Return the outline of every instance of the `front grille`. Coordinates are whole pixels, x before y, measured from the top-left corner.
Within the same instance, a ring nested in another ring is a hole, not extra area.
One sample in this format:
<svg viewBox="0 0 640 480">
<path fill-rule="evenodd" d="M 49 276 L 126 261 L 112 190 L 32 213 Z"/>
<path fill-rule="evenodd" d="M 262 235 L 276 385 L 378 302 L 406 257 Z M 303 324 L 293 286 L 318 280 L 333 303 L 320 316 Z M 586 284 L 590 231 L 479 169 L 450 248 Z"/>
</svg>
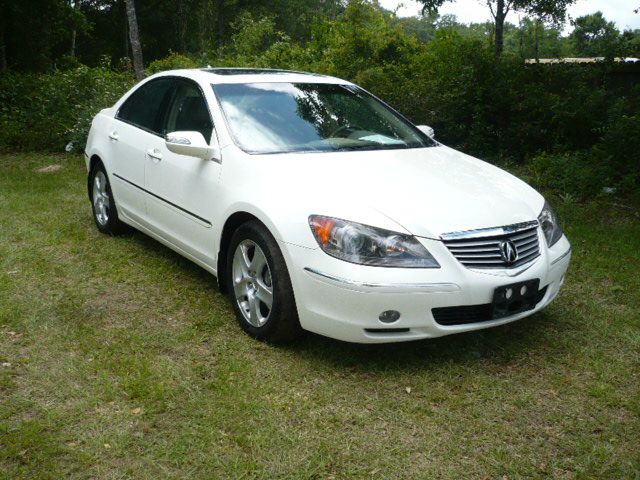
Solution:
<svg viewBox="0 0 640 480">
<path fill-rule="evenodd" d="M 444 307 L 433 308 L 432 313 L 435 320 L 438 324 L 447 326 L 469 324 L 489 321 L 494 320 L 492 304 L 482 304 L 479 305 Z M 540 303 L 547 292 L 548 286 L 546 286 L 537 292 L 536 305 Z"/>
<path fill-rule="evenodd" d="M 514 268 L 530 262 L 540 255 L 538 228 L 538 223 L 534 221 L 516 225 L 464 232 L 458 232 L 442 235 L 443 242 L 458 261 L 468 268 Z M 501 251 L 501 242 L 512 241 L 518 256 L 516 260 L 510 262 L 505 259 Z"/>
</svg>

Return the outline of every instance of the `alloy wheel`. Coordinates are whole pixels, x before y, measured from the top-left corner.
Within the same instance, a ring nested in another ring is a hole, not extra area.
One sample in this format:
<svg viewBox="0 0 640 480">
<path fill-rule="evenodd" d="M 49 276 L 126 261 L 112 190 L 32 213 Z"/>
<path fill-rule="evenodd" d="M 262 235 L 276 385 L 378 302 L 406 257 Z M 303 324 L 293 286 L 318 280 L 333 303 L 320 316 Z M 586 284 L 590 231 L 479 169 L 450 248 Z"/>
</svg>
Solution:
<svg viewBox="0 0 640 480">
<path fill-rule="evenodd" d="M 273 284 L 271 271 L 266 257 L 263 251 L 254 241 L 246 239 L 239 243 L 234 253 L 232 271 L 233 286 L 236 300 L 240 310 L 245 320 L 254 327 L 262 327 L 268 320 L 273 306 Z"/>
<path fill-rule="evenodd" d="M 107 180 L 104 172 L 98 171 L 94 177 L 93 192 L 93 203 L 96 220 L 101 226 L 105 226 L 109 220 L 110 200 L 107 188 Z"/>
</svg>

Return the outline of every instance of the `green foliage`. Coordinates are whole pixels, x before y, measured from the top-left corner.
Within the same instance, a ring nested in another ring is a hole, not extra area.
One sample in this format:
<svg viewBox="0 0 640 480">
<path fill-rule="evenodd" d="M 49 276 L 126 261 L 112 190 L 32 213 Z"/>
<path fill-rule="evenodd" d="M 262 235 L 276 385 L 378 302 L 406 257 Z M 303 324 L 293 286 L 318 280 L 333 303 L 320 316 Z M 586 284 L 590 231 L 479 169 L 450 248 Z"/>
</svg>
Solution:
<svg viewBox="0 0 640 480">
<path fill-rule="evenodd" d="M 256 20 L 249 12 L 243 12 L 232 25 L 234 31 L 229 47 L 231 54 L 241 59 L 243 58 L 250 59 L 254 58 L 265 52 L 271 45 L 278 41 L 289 41 L 287 36 L 276 31 L 275 23 L 272 17 L 266 16 Z"/>
<path fill-rule="evenodd" d="M 336 19 L 319 18 L 311 27 L 307 44 L 296 41 L 279 29 L 277 16 L 243 12 L 236 14 L 224 47 L 211 46 L 199 59 L 174 52 L 149 64 L 148 73 L 203 65 L 281 68 L 325 73 L 354 81 L 383 99 L 418 124 L 432 125 L 440 142 L 490 161 L 507 161 L 521 165 L 530 162 L 540 185 L 581 196 L 597 193 L 605 185 L 630 191 L 640 183 L 638 116 L 640 91 L 613 80 L 618 68 L 614 64 L 572 65 L 525 65 L 522 58 L 539 54 L 552 55 L 571 46 L 567 38 L 560 42 L 558 26 L 526 19 L 519 27 L 506 25 L 507 51 L 497 60 L 484 23 L 462 28 L 453 18 L 424 17 L 407 28 L 407 23 L 366 0 L 351 0 Z M 0 150 L 25 149 L 61 150 L 68 141 L 73 141 L 77 149 L 82 148 L 92 117 L 98 110 L 110 105 L 133 84 L 130 65 L 122 61 L 115 71 L 105 66 L 97 68 L 77 67 L 71 58 L 65 70 L 42 76 L 11 73 L 0 76 Z M 636 37 L 625 31 L 627 41 L 631 46 Z"/>
<path fill-rule="evenodd" d="M 178 69 L 186 69 L 198 67 L 198 64 L 191 58 L 171 51 L 168 56 L 158 60 L 152 61 L 147 69 L 147 73 L 151 75 L 162 71 Z"/>
<path fill-rule="evenodd" d="M 31 0 L 27 1 L 2 1 L 0 5 L 0 44 L 5 50 L 7 66 L 12 69 L 31 71 L 41 71 L 53 69 L 60 58 L 68 55 L 70 47 L 71 32 L 74 28 L 78 32 L 89 32 L 89 26 L 84 16 L 70 6 L 69 2 L 65 0 Z"/>
<path fill-rule="evenodd" d="M 532 16 L 551 18 L 555 20 L 564 19 L 566 12 L 567 6 L 575 2 L 575 0 L 514 0 L 510 2 L 503 2 L 506 4 L 508 3 L 512 9 L 523 12 Z M 417 0 L 424 5 L 424 10 L 428 12 L 435 12 L 444 4 L 452 0 Z M 486 2 L 493 12 L 496 12 L 496 6 L 498 2 L 495 0 L 488 0 Z"/>
<path fill-rule="evenodd" d="M 69 141 L 73 141 L 76 149 L 83 149 L 92 118 L 101 109 L 111 106 L 132 84 L 133 80 L 129 75 L 113 72 L 108 67 L 92 68 L 81 66 L 72 70 L 60 71 L 50 74 L 20 74 L 11 72 L 0 75 L 0 150 L 48 150 L 61 151 Z"/>
<path fill-rule="evenodd" d="M 606 20 L 601 12 L 599 11 L 593 14 L 580 17 L 572 22 L 575 28 L 570 37 L 574 45 L 575 51 L 579 56 L 590 57 L 596 57 L 600 56 L 612 58 L 618 50 L 620 39 L 620 34 L 614 23 Z"/>
<path fill-rule="evenodd" d="M 534 157 L 527 167 L 529 176 L 528 180 L 537 188 L 561 196 L 569 194 L 578 199 L 590 198 L 600 193 L 604 187 L 612 187 L 612 181 L 607 175 L 609 169 L 600 162 L 595 162 L 586 154 L 577 152 L 556 154 L 543 153 Z"/>
</svg>

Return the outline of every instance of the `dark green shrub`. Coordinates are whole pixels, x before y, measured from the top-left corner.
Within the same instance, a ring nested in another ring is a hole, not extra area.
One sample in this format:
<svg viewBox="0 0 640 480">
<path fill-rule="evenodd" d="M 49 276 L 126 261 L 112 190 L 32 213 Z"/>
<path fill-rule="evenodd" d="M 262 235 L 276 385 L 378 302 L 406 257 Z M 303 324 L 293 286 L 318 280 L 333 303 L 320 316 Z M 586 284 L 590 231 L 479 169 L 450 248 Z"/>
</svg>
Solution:
<svg viewBox="0 0 640 480">
<path fill-rule="evenodd" d="M 151 62 L 149 66 L 146 70 L 149 75 L 163 71 L 170 70 L 195 68 L 199 65 L 191 58 L 171 51 L 168 56 Z"/>
<path fill-rule="evenodd" d="M 116 73 L 107 68 L 90 68 L 83 66 L 74 69 L 47 74 L 7 73 L 0 75 L 0 150 L 42 150 L 61 151 L 69 141 L 74 142 L 76 150 L 81 150 L 84 146 L 91 120 L 99 110 L 110 106 L 129 88 L 133 85 L 133 78 L 126 74 Z"/>
<path fill-rule="evenodd" d="M 528 181 L 538 189 L 550 192 L 560 196 L 568 194 L 580 199 L 592 197 L 602 192 L 604 187 L 613 187 L 612 171 L 602 162 L 596 161 L 588 154 L 576 152 L 561 154 L 542 153 L 531 160 L 525 170 Z"/>
</svg>

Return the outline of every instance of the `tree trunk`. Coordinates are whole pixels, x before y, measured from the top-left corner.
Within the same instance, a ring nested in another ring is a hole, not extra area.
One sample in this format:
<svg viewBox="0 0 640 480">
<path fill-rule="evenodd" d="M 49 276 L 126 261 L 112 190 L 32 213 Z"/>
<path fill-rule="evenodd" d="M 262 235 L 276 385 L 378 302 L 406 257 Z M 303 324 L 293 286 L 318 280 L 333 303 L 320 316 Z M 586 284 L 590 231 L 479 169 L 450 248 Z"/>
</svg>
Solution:
<svg viewBox="0 0 640 480">
<path fill-rule="evenodd" d="M 224 0 L 217 0 L 216 4 L 217 22 L 217 46 L 220 51 L 224 43 Z"/>
<path fill-rule="evenodd" d="M 208 0 L 201 1 L 201 8 L 199 16 L 200 17 L 199 24 L 200 50 L 201 56 L 205 56 L 207 48 L 207 37 L 209 24 L 208 19 Z"/>
<path fill-rule="evenodd" d="M 74 23 L 71 34 L 71 40 L 70 51 L 69 53 L 71 57 L 75 57 L 76 47 L 77 26 Z M 74 5 L 74 9 L 79 11 L 80 7 L 80 0 L 75 0 Z"/>
<path fill-rule="evenodd" d="M 504 47 L 504 26 L 506 14 L 505 9 L 505 0 L 497 0 L 495 15 L 495 53 L 496 57 L 500 57 L 502 55 Z"/>
<path fill-rule="evenodd" d="M 540 42 L 540 34 L 539 30 L 541 25 L 541 21 L 538 17 L 538 19 L 536 19 L 535 28 L 535 57 L 536 63 L 539 63 L 539 59 L 540 55 L 539 56 Z"/>
<path fill-rule="evenodd" d="M 188 10 L 186 9 L 184 4 L 184 0 L 178 0 L 176 9 L 177 13 L 177 26 L 178 52 L 182 54 L 186 53 L 186 43 L 185 36 L 186 38 L 187 20 Z"/>
<path fill-rule="evenodd" d="M 132 52 L 135 73 L 138 80 L 142 80 L 145 76 L 142 52 L 141 46 L 139 38 L 138 25 L 135 10 L 134 0 L 125 0 L 126 10 L 129 28 L 129 34 Z"/>
<path fill-rule="evenodd" d="M 4 6 L 2 2 L 0 2 L 0 72 L 6 72 L 7 68 L 6 50 L 4 34 L 4 28 L 5 16 L 6 12 L 3 12 Z"/>
<path fill-rule="evenodd" d="M 5 72 L 7 69 L 6 52 L 6 48 L 4 44 L 4 39 L 0 37 L 0 72 Z"/>
</svg>

